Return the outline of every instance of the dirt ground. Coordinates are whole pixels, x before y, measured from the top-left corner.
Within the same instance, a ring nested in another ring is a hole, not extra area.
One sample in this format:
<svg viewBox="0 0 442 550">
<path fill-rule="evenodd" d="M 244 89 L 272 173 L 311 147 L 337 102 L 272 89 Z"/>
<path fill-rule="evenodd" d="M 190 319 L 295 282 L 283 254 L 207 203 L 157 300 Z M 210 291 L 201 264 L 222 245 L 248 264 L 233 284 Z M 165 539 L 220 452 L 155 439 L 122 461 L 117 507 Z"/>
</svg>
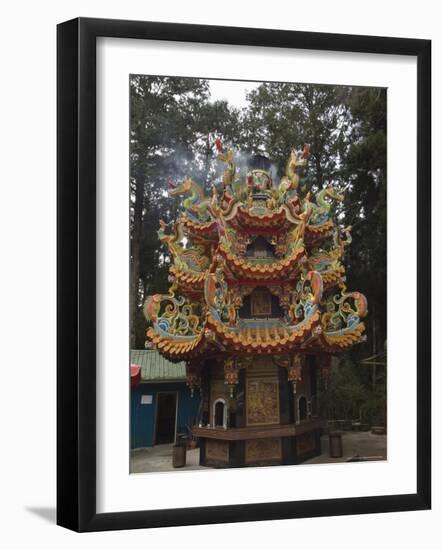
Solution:
<svg viewBox="0 0 442 550">
<path fill-rule="evenodd" d="M 386 435 L 375 435 L 370 432 L 342 432 L 343 452 L 343 458 L 330 458 L 329 453 L 329 443 L 328 436 L 323 436 L 321 440 L 322 454 L 303 463 L 308 464 L 342 463 L 347 461 L 352 458 L 357 457 L 385 460 L 387 458 L 386 439 Z M 172 466 L 172 445 L 161 445 L 149 448 L 137 449 L 131 451 L 130 462 L 130 473 L 142 473 L 168 471 L 185 471 L 203 469 L 208 469 L 199 465 L 199 449 L 188 450 L 186 454 L 186 466 L 174 469 Z"/>
</svg>

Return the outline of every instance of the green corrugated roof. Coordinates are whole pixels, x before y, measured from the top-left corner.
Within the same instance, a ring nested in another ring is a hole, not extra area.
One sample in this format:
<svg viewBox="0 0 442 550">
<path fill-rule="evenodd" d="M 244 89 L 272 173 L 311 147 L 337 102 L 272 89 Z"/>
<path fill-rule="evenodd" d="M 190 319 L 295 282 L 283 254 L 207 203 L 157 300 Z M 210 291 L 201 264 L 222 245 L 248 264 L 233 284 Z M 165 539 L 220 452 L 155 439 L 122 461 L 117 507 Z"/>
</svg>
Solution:
<svg viewBox="0 0 442 550">
<path fill-rule="evenodd" d="M 131 350 L 131 364 L 141 365 L 141 381 L 158 381 L 181 380 L 186 380 L 185 362 L 172 363 L 159 354 L 159 352 L 155 350 Z"/>
</svg>

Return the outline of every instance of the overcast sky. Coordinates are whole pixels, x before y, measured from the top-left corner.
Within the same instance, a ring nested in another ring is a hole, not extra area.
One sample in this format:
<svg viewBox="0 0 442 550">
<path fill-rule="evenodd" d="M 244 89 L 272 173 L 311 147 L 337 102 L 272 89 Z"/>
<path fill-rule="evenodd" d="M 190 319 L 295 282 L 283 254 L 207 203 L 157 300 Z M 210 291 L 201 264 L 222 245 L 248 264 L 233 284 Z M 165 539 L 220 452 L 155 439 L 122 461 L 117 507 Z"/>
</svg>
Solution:
<svg viewBox="0 0 442 550">
<path fill-rule="evenodd" d="M 259 82 L 222 80 L 209 80 L 211 94 L 211 98 L 213 101 L 220 100 L 227 100 L 229 104 L 235 107 L 241 108 L 246 105 L 246 93 L 259 86 Z"/>
</svg>

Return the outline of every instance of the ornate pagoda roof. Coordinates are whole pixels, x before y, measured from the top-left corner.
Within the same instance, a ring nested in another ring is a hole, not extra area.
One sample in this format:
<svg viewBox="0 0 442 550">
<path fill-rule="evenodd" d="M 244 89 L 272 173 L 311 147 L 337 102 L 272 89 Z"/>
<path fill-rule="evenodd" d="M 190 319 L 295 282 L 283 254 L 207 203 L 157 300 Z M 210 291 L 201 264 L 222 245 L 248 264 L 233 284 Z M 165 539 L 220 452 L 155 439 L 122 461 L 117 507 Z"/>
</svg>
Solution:
<svg viewBox="0 0 442 550">
<path fill-rule="evenodd" d="M 205 354 L 224 352 L 244 355 L 298 352 L 305 353 L 333 353 L 347 349 L 363 339 L 364 325 L 361 319 L 367 314 L 367 300 L 358 292 L 348 292 L 345 283 L 345 269 L 342 261 L 346 247 L 351 243 L 350 228 L 343 229 L 333 220 L 330 201 L 342 201 L 343 197 L 329 186 L 314 194 L 305 190 L 305 174 L 309 152 L 307 145 L 302 152 L 292 151 L 284 175 L 278 184 L 274 183 L 272 175 L 263 169 L 250 170 L 244 180 L 240 178 L 234 164 L 233 150 L 225 152 L 219 143 L 219 158 L 226 163 L 221 190 L 212 185 L 211 197 L 205 196 L 201 187 L 188 177 L 169 191 L 170 196 L 183 196 L 179 218 L 170 227 L 162 221 L 158 234 L 160 240 L 168 247 L 172 260 L 169 276 L 172 283 L 168 294 L 149 296 L 145 304 L 145 315 L 152 325 L 147 332 L 148 337 L 161 354 L 173 361 L 193 359 Z M 280 315 L 240 316 L 245 296 L 252 295 L 256 287 L 265 287 L 279 302 Z"/>
</svg>

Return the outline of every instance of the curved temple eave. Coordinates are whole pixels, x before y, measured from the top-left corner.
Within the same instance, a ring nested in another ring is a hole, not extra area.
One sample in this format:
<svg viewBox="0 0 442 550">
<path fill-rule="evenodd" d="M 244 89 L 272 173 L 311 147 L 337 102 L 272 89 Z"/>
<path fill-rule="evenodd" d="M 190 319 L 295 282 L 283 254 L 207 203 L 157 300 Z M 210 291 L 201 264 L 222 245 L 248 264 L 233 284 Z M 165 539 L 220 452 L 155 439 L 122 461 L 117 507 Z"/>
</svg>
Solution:
<svg viewBox="0 0 442 550">
<path fill-rule="evenodd" d="M 287 257 L 280 260 L 267 264 L 259 264 L 249 260 L 245 260 L 236 256 L 228 251 L 221 245 L 219 250 L 226 261 L 226 264 L 232 272 L 245 279 L 263 279 L 270 280 L 272 279 L 279 280 L 283 277 L 293 278 L 299 273 L 302 260 L 305 256 L 305 250 L 302 245 Z"/>
<path fill-rule="evenodd" d="M 163 355 L 176 360 L 190 358 L 199 354 L 202 352 L 205 346 L 204 338 L 202 333 L 192 337 L 188 337 L 185 341 L 183 338 L 179 339 L 175 335 L 164 333 L 160 334 L 155 326 L 148 329 L 146 335 L 154 345 Z"/>
<path fill-rule="evenodd" d="M 365 324 L 361 320 L 355 327 L 343 329 L 339 331 L 332 331 L 328 332 L 324 331 L 321 335 L 321 345 L 325 351 L 332 353 L 339 351 L 343 351 L 352 347 L 356 344 L 365 340 L 364 334 L 365 330 Z"/>
</svg>

